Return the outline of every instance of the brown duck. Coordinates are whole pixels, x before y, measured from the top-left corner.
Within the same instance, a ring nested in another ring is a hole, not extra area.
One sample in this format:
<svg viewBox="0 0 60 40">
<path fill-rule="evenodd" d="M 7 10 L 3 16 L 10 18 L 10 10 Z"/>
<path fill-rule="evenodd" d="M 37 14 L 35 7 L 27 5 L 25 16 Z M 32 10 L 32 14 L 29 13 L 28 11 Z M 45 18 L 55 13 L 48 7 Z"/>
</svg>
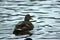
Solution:
<svg viewBox="0 0 60 40">
<path fill-rule="evenodd" d="M 15 28 L 13 32 L 13 34 L 17 35 L 21 35 L 30 34 L 30 35 L 32 34 L 28 31 L 33 30 L 34 26 L 33 25 L 29 20 L 31 19 L 31 17 L 28 13 L 25 17 L 24 21 L 18 23 Z"/>
</svg>

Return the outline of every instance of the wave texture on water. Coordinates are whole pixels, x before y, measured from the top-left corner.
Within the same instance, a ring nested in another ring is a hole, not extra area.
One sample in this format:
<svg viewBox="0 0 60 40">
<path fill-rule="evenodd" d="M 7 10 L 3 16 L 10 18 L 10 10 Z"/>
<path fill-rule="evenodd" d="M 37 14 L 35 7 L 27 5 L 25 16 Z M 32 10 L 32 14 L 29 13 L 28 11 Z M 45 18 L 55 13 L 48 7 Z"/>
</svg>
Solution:
<svg viewBox="0 0 60 40">
<path fill-rule="evenodd" d="M 54 39 L 54 40 L 58 39 L 59 40 L 60 38 L 60 1 L 58 0 L 33 0 L 35 1 L 29 0 L 0 0 L 0 39 L 2 40 L 6 39 L 4 40 L 18 40 L 16 39 L 21 40 L 23 40 L 28 37 L 28 38 L 32 38 L 33 40 L 37 40 L 35 39 L 39 40 L 42 39 L 40 40 L 45 40 L 46 38 L 46 40 L 50 39 Z M 13 30 L 15 26 L 18 22 L 23 20 L 25 15 L 28 14 L 29 14 L 34 17 L 31 19 L 34 19 L 30 21 L 34 24 L 34 28 L 31 32 L 34 34 L 32 36 L 24 35 L 20 36 L 16 36 L 12 34 Z"/>
</svg>

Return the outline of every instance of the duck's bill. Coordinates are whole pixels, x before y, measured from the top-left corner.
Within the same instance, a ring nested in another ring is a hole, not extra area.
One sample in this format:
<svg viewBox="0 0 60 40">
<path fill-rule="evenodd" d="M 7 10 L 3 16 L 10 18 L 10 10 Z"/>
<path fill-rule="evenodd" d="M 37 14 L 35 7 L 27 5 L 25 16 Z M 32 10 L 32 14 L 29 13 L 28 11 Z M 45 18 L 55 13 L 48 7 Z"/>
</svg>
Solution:
<svg viewBox="0 0 60 40">
<path fill-rule="evenodd" d="M 33 21 L 32 17 L 33 17 L 35 16 L 31 16 L 31 21 L 32 19 Z"/>
<path fill-rule="evenodd" d="M 29 20 L 34 20 L 32 18 Z"/>
</svg>

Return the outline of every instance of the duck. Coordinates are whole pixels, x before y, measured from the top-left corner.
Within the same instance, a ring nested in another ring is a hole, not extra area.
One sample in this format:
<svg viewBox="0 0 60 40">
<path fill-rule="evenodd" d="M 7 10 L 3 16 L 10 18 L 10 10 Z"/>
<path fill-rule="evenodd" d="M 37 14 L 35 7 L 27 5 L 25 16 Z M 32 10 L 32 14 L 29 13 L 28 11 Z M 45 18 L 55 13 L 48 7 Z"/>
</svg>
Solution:
<svg viewBox="0 0 60 40">
<path fill-rule="evenodd" d="M 30 14 L 26 14 L 28 15 L 25 15 L 24 21 L 20 21 L 20 22 L 16 24 L 14 29 L 13 34 L 18 35 L 23 35 L 27 34 L 31 35 L 33 34 L 29 31 L 33 30 L 34 27 L 30 20 L 32 19 L 32 15 L 31 17 Z"/>
</svg>

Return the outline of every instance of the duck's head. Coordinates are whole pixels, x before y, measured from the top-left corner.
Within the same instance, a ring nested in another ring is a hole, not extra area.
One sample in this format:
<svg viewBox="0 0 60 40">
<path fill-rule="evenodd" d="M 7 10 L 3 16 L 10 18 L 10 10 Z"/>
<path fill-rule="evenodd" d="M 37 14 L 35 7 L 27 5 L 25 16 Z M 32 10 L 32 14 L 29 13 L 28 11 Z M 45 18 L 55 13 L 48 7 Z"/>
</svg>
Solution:
<svg viewBox="0 0 60 40">
<path fill-rule="evenodd" d="M 25 21 L 28 21 L 33 18 L 28 14 L 25 16 Z"/>
</svg>

